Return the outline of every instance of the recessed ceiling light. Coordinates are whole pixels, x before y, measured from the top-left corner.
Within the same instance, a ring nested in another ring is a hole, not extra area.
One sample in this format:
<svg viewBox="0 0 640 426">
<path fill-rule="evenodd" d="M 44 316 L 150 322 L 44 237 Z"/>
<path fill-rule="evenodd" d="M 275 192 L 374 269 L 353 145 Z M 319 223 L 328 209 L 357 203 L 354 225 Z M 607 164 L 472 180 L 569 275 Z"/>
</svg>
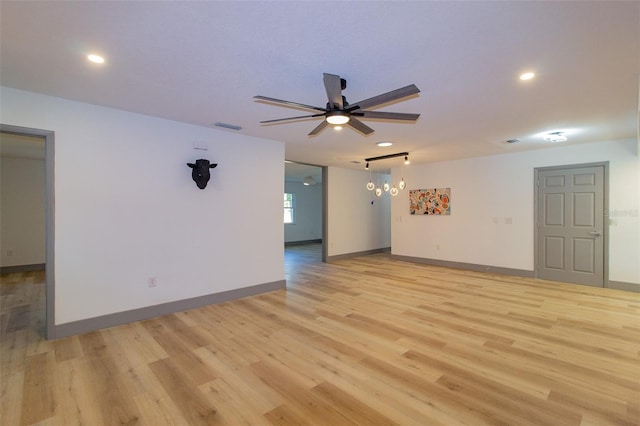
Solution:
<svg viewBox="0 0 640 426">
<path fill-rule="evenodd" d="M 389 141 L 382 141 L 377 143 L 377 146 L 382 147 L 388 147 L 393 145 L 393 143 Z"/>
<path fill-rule="evenodd" d="M 522 74 L 521 74 L 519 78 L 524 81 L 533 79 L 535 77 L 535 73 L 533 72 L 526 72 Z"/>
<path fill-rule="evenodd" d="M 103 64 L 105 61 L 104 57 L 94 54 L 89 54 L 87 57 L 87 59 L 91 62 L 99 64 Z"/>
</svg>

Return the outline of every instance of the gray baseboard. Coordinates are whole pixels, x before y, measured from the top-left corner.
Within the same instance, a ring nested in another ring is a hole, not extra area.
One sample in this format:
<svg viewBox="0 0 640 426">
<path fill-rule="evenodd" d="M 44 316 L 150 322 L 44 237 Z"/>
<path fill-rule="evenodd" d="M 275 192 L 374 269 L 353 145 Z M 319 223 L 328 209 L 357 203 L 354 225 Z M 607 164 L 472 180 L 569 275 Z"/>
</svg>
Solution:
<svg viewBox="0 0 640 426">
<path fill-rule="evenodd" d="M 535 272 L 532 271 L 483 265 L 465 263 L 461 262 L 447 261 L 435 259 L 413 257 L 398 255 L 392 255 L 392 259 L 414 263 L 426 264 L 436 266 L 440 266 L 472 271 L 496 273 L 503 275 L 507 275 L 530 278 L 535 278 Z M 606 288 L 640 293 L 640 284 L 615 281 L 608 281 Z"/>
<path fill-rule="evenodd" d="M 41 264 L 34 264 L 24 265 L 8 266 L 0 267 L 0 274 L 18 273 L 23 272 L 28 272 L 45 270 L 45 264 L 43 263 Z"/>
<path fill-rule="evenodd" d="M 56 325 L 53 338 L 56 339 L 89 332 L 120 325 L 127 323 L 144 320 L 210 305 L 256 295 L 267 292 L 285 288 L 286 280 L 281 280 L 207 295 L 171 302 L 97 317 Z"/>
<path fill-rule="evenodd" d="M 606 288 L 627 291 L 640 293 L 640 284 L 636 283 L 631 283 L 615 281 L 608 281 L 607 285 L 606 283 Z"/>
<path fill-rule="evenodd" d="M 381 253 L 386 253 L 390 252 L 391 248 L 387 247 L 385 248 L 375 249 L 358 252 L 344 254 L 331 256 L 327 256 L 326 262 L 341 260 L 350 258 L 363 256 Z"/>
<path fill-rule="evenodd" d="M 392 255 L 392 259 L 414 263 L 426 264 L 435 266 L 439 266 L 481 272 L 485 272 L 522 277 L 532 278 L 536 277 L 534 271 L 500 267 L 486 265 L 472 264 L 468 263 L 416 257 L 397 255 Z"/>
<path fill-rule="evenodd" d="M 311 244 L 317 244 L 322 243 L 322 239 L 313 239 L 311 240 L 292 241 L 286 242 L 284 243 L 285 247 L 290 246 L 304 245 Z"/>
</svg>

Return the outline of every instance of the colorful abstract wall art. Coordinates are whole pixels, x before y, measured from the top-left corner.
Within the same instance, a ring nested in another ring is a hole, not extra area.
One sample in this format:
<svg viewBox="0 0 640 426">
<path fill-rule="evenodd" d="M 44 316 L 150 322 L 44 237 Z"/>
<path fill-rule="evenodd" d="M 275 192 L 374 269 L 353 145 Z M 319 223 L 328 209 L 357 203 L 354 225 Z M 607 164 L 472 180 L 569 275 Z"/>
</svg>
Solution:
<svg viewBox="0 0 640 426">
<path fill-rule="evenodd" d="M 450 215 L 451 188 L 435 188 L 431 189 L 409 190 L 410 208 L 410 214 L 415 215 Z"/>
</svg>

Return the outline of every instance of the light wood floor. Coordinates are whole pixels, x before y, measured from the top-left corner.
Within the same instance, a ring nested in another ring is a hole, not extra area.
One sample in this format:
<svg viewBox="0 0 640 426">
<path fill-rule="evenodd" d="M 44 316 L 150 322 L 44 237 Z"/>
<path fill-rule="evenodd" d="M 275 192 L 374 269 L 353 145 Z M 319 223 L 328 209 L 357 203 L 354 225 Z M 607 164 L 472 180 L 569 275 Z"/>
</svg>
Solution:
<svg viewBox="0 0 640 426">
<path fill-rule="evenodd" d="M 383 254 L 321 264 L 317 247 L 297 247 L 287 251 L 286 262 L 288 289 L 55 341 L 41 339 L 44 278 L 41 273 L 4 275 L 2 279 L 0 424 L 4 426 L 28 424 L 49 425 L 305 425 L 484 425 L 640 425 L 640 294 L 404 263 Z"/>
</svg>

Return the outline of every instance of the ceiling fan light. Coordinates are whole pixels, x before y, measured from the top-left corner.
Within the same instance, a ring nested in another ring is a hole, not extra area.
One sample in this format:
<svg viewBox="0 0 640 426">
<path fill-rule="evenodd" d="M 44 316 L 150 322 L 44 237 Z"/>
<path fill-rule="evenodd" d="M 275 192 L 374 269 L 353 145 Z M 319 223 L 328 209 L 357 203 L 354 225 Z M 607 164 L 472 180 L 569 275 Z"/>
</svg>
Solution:
<svg viewBox="0 0 640 426">
<path fill-rule="evenodd" d="M 348 123 L 350 119 L 349 115 L 343 111 L 331 111 L 327 113 L 326 118 L 327 123 L 334 125 L 342 125 Z"/>
</svg>

